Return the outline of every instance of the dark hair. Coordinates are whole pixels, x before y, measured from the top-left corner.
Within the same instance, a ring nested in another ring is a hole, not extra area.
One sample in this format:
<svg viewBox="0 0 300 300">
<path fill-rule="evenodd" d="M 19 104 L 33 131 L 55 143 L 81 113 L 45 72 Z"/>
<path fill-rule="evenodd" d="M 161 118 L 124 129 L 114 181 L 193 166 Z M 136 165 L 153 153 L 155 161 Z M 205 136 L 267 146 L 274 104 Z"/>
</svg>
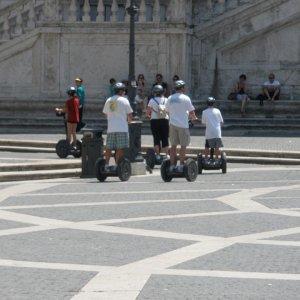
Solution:
<svg viewBox="0 0 300 300">
<path fill-rule="evenodd" d="M 178 75 L 174 75 L 173 77 L 173 81 L 176 81 L 180 79 Z"/>
<path fill-rule="evenodd" d="M 245 74 L 242 74 L 238 77 L 241 79 L 242 79 L 246 80 L 247 78 Z"/>
<path fill-rule="evenodd" d="M 110 84 L 113 84 L 117 81 L 113 78 L 112 78 L 109 80 Z"/>
<path fill-rule="evenodd" d="M 138 80 L 140 77 L 141 79 L 145 79 L 143 74 L 139 74 L 138 76 Z"/>
<path fill-rule="evenodd" d="M 158 73 L 157 75 L 156 73 L 156 79 L 158 77 L 163 78 L 162 74 Z"/>
</svg>

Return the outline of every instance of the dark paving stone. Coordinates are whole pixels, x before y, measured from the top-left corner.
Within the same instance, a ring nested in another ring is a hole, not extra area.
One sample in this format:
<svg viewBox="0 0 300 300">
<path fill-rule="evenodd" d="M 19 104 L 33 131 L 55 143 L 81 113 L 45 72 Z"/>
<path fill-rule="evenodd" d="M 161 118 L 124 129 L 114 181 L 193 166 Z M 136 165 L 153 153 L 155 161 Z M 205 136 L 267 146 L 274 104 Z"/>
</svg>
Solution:
<svg viewBox="0 0 300 300">
<path fill-rule="evenodd" d="M 15 222 L 11 221 L 3 220 L 0 219 L 0 230 L 10 229 L 17 228 L 25 227 L 34 226 L 34 224 L 23 223 L 19 222 Z"/>
<path fill-rule="evenodd" d="M 79 292 L 84 285 L 96 275 L 96 273 L 90 272 L 71 271 L 38 269 L 32 268 L 18 268 L 0 267 L 0 299 L 7 300 L 63 300 L 70 299 Z"/>
<path fill-rule="evenodd" d="M 7 259 L 31 261 L 61 263 L 88 264 L 92 264 L 114 266 L 118 266 L 176 249 L 193 243 L 184 241 L 170 239 L 166 239 L 128 235 L 78 230 L 56 229 L 58 230 L 52 230 L 8 236 L 0 236 L 0 259 Z"/>
<path fill-rule="evenodd" d="M 121 226 L 133 228 L 138 228 L 154 230 L 158 230 L 191 234 L 197 234 L 213 236 L 229 237 L 243 235 L 265 231 L 269 231 L 288 228 L 292 227 L 296 227 L 300 225 L 300 219 L 296 217 L 291 217 L 260 213 L 242 213 L 240 214 L 235 214 L 212 216 L 206 216 L 186 218 L 164 219 L 152 221 L 145 221 L 129 222 L 115 223 L 116 226 Z"/>
<path fill-rule="evenodd" d="M 296 208 L 300 207 L 300 198 L 298 197 L 292 198 L 282 197 L 284 198 L 264 199 L 265 198 L 257 199 L 252 199 L 255 200 L 257 202 L 262 204 L 263 205 L 272 209 L 291 208 Z"/>
<path fill-rule="evenodd" d="M 296 274 L 300 273 L 300 266 L 299 262 L 300 254 L 300 247 L 292 247 L 269 245 L 243 244 L 237 244 L 212 253 L 189 261 L 176 266 L 175 269 L 185 269 L 216 270 L 232 271 L 253 272 L 260 272 L 283 273 Z"/>
<path fill-rule="evenodd" d="M 272 240 L 287 241 L 300 241 L 300 232 L 299 234 L 295 234 L 287 235 L 280 236 L 268 239 L 268 240 Z"/>
<path fill-rule="evenodd" d="M 151 277 L 137 298 L 137 300 L 211 300 L 283 300 L 294 300 L 299 299 L 300 287 L 298 281 L 270 280 L 245 279 L 231 278 L 190 277 L 178 276 L 163 276 L 156 275 Z"/>
<path fill-rule="evenodd" d="M 121 205 L 90 206 L 71 207 L 61 208 L 45 208 L 23 209 L 12 210 L 12 211 L 24 214 L 28 214 L 43 217 L 73 221 L 81 221 L 98 220 L 109 219 L 130 218 L 152 216 L 174 215 L 179 214 L 185 214 L 220 211 L 227 211 L 234 210 L 233 208 L 218 201 L 212 200 L 202 200 L 200 201 L 188 201 L 176 202 L 175 206 L 173 202 L 159 203 L 137 203 Z"/>
<path fill-rule="evenodd" d="M 184 191 L 155 193 L 151 193 L 151 191 L 143 193 L 136 193 L 126 194 L 126 192 L 119 194 L 84 194 L 78 194 L 72 195 L 65 193 L 65 195 L 27 195 L 15 197 L 10 197 L 6 200 L 0 203 L 0 206 L 31 205 L 48 204 L 82 203 L 83 202 L 102 202 L 115 201 L 113 202 L 122 201 L 142 201 L 161 200 L 159 199 L 168 200 L 193 199 L 211 199 L 222 196 L 231 194 L 236 191 L 220 191 L 216 190 L 212 191 L 203 191 L 202 190 L 190 192 Z"/>
</svg>

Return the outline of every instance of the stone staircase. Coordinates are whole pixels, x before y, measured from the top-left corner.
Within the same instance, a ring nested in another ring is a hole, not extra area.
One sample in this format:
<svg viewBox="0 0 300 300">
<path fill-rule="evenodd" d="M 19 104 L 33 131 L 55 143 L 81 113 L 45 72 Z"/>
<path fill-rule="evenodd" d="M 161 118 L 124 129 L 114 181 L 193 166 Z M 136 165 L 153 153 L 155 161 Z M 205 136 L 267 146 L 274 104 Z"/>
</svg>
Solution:
<svg viewBox="0 0 300 300">
<path fill-rule="evenodd" d="M 259 106 L 259 101 L 253 100 L 250 103 L 247 110 L 247 115 L 244 119 L 240 115 L 240 103 L 236 101 L 224 100 L 219 100 L 216 105 L 221 110 L 224 120 L 223 132 L 227 135 L 238 136 L 253 135 L 266 136 L 270 135 L 275 136 L 300 136 L 300 100 L 283 100 L 277 101 L 273 104 L 265 102 L 264 106 Z M 57 117 L 53 108 L 62 106 L 63 101 L 52 100 L 46 101 L 0 101 L 0 133 L 64 133 L 64 126 L 62 117 Z M 106 126 L 106 121 L 102 112 L 103 101 L 92 99 L 88 100 L 84 114 L 84 122 L 91 126 L 102 127 L 105 132 Z M 198 118 L 201 118 L 201 111 L 206 108 L 205 100 L 193 100 Z M 197 135 L 204 135 L 204 126 L 198 123 L 191 130 L 192 134 Z M 142 131 L 143 134 L 151 134 L 148 120 L 143 120 Z"/>
</svg>

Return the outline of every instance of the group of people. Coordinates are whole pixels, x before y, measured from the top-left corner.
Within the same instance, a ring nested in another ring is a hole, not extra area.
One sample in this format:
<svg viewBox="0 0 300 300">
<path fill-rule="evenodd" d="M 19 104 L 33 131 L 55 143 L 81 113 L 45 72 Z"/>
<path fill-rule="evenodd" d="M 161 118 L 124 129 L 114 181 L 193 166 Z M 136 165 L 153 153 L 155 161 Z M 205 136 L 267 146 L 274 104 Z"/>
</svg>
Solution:
<svg viewBox="0 0 300 300">
<path fill-rule="evenodd" d="M 186 148 L 190 143 L 190 137 L 189 122 L 195 123 L 197 119 L 194 107 L 189 96 L 185 95 L 185 82 L 176 77 L 173 86 L 174 91 L 168 97 L 168 86 L 162 80 L 161 74 L 157 74 L 156 78 L 157 80 L 153 85 L 152 92 L 146 105 L 145 117 L 151 119 L 150 124 L 153 137 L 154 151 L 158 156 L 162 153 L 170 157 L 170 170 L 176 168 L 182 172 L 186 153 Z M 106 149 L 105 156 L 106 164 L 105 168 L 109 168 L 109 164 L 113 149 L 115 151 L 115 157 L 116 163 L 123 155 L 123 150 L 129 147 L 129 136 L 128 129 L 132 119 L 132 115 L 133 111 L 126 95 L 126 85 L 122 82 L 113 82 L 112 91 L 113 95 L 107 99 L 104 105 L 103 112 L 107 119 L 107 130 Z M 85 93 L 82 84 L 83 80 L 79 77 L 75 79 L 75 87 L 70 87 L 67 92 L 69 98 L 66 102 L 64 108 L 56 108 L 56 112 L 62 112 L 67 113 L 67 142 L 75 148 L 77 143 L 77 138 L 76 133 L 82 121 Z M 202 112 L 202 123 L 206 125 L 205 158 L 208 158 L 209 148 L 215 148 L 216 159 L 219 155 L 219 148 L 223 146 L 221 136 L 221 126 L 223 119 L 219 109 L 214 107 L 215 99 L 211 97 L 207 101 L 208 108 Z M 176 148 L 180 144 L 179 159 L 179 166 L 176 166 Z M 139 74 L 137 86 L 143 88 L 143 83 L 144 77 Z"/>
<path fill-rule="evenodd" d="M 164 152 L 165 156 L 170 156 L 170 172 L 175 168 L 179 171 L 183 170 L 186 152 L 186 148 L 190 143 L 190 138 L 189 121 L 195 123 L 197 119 L 194 107 L 189 96 L 185 95 L 185 82 L 182 80 L 177 80 L 174 84 L 174 93 L 167 98 L 165 95 L 165 89 L 163 85 L 157 83 L 153 86 L 151 96 L 145 113 L 146 117 L 150 118 L 150 124 L 153 137 L 154 150 L 157 156 Z M 124 83 L 120 82 L 114 85 L 114 95 L 107 99 L 104 106 L 103 111 L 107 118 L 107 122 L 106 163 L 105 168 L 109 169 L 109 164 L 112 150 L 116 150 L 116 163 L 123 154 L 123 149 L 128 147 L 129 143 L 128 125 L 132 120 L 132 115 L 133 111 L 127 98 L 125 97 L 126 87 Z M 219 110 L 214 107 L 215 99 L 211 97 L 207 100 L 208 108 L 202 112 L 202 123 L 206 125 L 205 158 L 208 158 L 209 148 L 216 148 L 216 159 L 220 155 L 219 148 L 223 146 L 221 136 L 221 126 L 223 119 Z M 176 148 L 180 144 L 179 159 L 179 165 L 176 167 Z M 169 149 L 169 139 L 171 145 Z"/>
<path fill-rule="evenodd" d="M 156 85 L 161 85 L 163 88 L 163 94 L 167 97 L 170 95 L 175 93 L 175 82 L 179 80 L 179 76 L 175 74 L 173 77 L 173 82 L 171 86 L 163 80 L 163 75 L 159 73 L 156 74 L 154 83 L 151 85 L 151 89 L 149 92 L 149 88 L 145 78 L 144 74 L 138 74 L 136 81 L 136 94 L 135 98 L 136 108 L 137 113 L 141 118 L 145 114 L 150 97 L 151 99 L 152 88 Z M 114 87 L 116 80 L 112 77 L 109 81 L 108 89 L 110 96 L 114 96 Z M 128 95 L 128 80 L 124 80 L 120 81 L 125 85 L 125 97 L 129 96 Z"/>
<path fill-rule="evenodd" d="M 277 80 L 275 80 L 275 75 L 274 73 L 270 73 L 268 77 L 268 80 L 263 83 L 262 88 L 262 94 L 259 94 L 256 99 L 260 101 L 260 105 L 263 106 L 264 104 L 264 100 L 267 100 L 274 104 L 274 101 L 279 99 L 280 93 L 280 82 Z M 241 74 L 238 81 L 235 86 L 234 93 L 231 93 L 230 100 L 236 100 L 241 102 L 241 109 L 240 107 L 241 116 L 244 117 L 246 116 L 246 109 L 247 105 L 250 100 L 250 99 L 247 93 L 247 89 L 246 82 L 247 78 L 245 74 Z"/>
</svg>

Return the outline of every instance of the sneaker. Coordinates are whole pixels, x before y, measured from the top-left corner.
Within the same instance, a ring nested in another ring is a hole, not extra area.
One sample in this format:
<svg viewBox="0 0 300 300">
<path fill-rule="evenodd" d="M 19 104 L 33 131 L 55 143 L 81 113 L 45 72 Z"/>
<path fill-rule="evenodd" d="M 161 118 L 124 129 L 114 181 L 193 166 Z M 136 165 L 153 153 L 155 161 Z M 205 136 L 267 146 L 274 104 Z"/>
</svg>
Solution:
<svg viewBox="0 0 300 300">
<path fill-rule="evenodd" d="M 170 158 L 170 156 L 169 155 L 165 155 L 164 158 L 164 160 L 169 160 Z"/>
<path fill-rule="evenodd" d="M 156 156 L 156 160 L 158 161 L 162 158 L 161 157 L 158 153 Z"/>
</svg>

